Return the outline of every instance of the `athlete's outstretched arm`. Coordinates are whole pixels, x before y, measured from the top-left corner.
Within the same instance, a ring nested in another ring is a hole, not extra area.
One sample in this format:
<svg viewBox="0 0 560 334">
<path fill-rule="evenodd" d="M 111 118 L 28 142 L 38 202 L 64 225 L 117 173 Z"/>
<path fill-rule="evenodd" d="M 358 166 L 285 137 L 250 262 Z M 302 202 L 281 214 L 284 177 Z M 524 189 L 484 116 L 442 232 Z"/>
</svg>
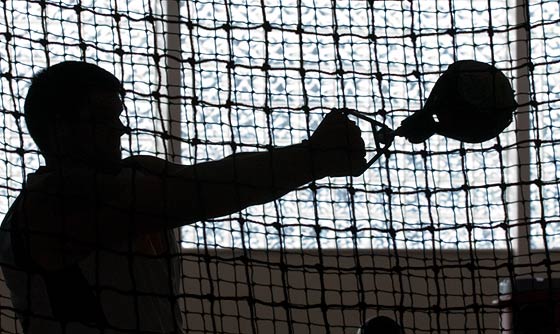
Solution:
<svg viewBox="0 0 560 334">
<path fill-rule="evenodd" d="M 358 175 L 362 173 L 366 162 L 364 144 L 357 126 L 338 110 L 328 114 L 310 138 L 303 143 L 262 152 L 233 154 L 225 159 L 188 166 L 176 165 L 154 157 L 136 156 L 124 160 L 125 167 L 118 175 L 70 173 L 62 180 L 56 179 L 51 182 L 58 182 L 58 195 L 43 197 L 43 203 L 64 208 L 56 213 L 58 221 L 65 222 L 64 231 L 81 243 L 92 243 L 110 244 L 134 235 L 156 232 L 210 218 L 231 214 L 252 205 L 269 202 L 311 181 L 328 176 Z"/>
<path fill-rule="evenodd" d="M 234 154 L 224 159 L 190 166 L 174 165 L 155 158 L 143 157 L 135 157 L 128 160 L 146 175 L 156 177 L 152 180 L 145 179 L 144 189 L 138 188 L 136 198 L 142 198 L 147 202 L 138 206 L 138 210 L 147 214 L 165 214 L 172 218 L 165 228 L 177 226 L 192 222 L 225 215 L 233 213 L 252 205 L 269 202 L 311 181 L 328 176 L 357 175 L 363 173 L 365 152 L 359 129 L 340 112 L 336 111 L 329 114 L 308 141 L 304 143 L 262 152 Z M 162 227 L 145 226 L 140 229 L 161 229 Z M 147 194 L 165 194 L 155 198 Z"/>
</svg>

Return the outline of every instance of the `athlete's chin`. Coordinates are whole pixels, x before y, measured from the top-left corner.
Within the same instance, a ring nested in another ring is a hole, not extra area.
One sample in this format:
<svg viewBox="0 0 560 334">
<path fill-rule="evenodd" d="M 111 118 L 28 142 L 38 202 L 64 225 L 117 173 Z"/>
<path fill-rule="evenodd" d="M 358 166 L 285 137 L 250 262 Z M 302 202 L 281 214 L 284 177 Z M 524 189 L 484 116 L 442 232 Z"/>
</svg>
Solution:
<svg viewBox="0 0 560 334">
<path fill-rule="evenodd" d="M 106 153 L 102 155 L 98 155 L 97 159 L 95 164 L 97 168 L 103 171 L 112 173 L 117 172 L 121 169 L 121 161 L 122 161 L 120 149 L 118 153 L 114 152 L 110 154 Z"/>
</svg>

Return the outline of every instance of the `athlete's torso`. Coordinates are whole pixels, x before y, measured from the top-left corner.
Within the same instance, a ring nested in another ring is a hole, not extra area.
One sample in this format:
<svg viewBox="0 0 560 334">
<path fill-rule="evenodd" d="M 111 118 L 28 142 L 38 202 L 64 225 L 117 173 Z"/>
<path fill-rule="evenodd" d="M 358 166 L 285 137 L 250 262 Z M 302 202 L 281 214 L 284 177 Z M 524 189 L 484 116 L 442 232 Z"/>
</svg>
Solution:
<svg viewBox="0 0 560 334">
<path fill-rule="evenodd" d="M 54 271 L 45 271 L 30 257 L 21 221 L 25 214 L 22 210 L 21 202 L 25 196 L 23 191 L 5 217 L 0 230 L 0 264 L 16 310 L 26 330 L 29 334 L 48 333 L 100 333 L 99 327 L 105 327 L 105 333 L 182 333 L 182 317 L 177 304 L 180 274 L 179 248 L 172 231 L 140 236 L 130 241 L 124 242 L 109 249 L 97 249 L 82 257 L 74 265 Z M 82 313 L 94 314 L 85 321 L 73 320 Z M 65 332 L 59 319 L 71 319 L 66 323 Z"/>
</svg>

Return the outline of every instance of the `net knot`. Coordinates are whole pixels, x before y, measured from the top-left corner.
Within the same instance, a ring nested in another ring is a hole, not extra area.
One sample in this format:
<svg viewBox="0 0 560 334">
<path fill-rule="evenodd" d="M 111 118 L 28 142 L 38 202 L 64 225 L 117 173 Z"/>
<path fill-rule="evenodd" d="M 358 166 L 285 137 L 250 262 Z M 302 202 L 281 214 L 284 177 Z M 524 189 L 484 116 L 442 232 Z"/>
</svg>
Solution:
<svg viewBox="0 0 560 334">
<path fill-rule="evenodd" d="M 120 57 L 122 58 L 123 57 L 125 53 L 123 49 L 119 47 L 115 49 L 114 52 L 116 54 Z"/>
<path fill-rule="evenodd" d="M 155 20 L 154 16 L 150 14 L 149 14 L 145 16 L 144 19 L 145 20 L 151 24 L 153 24 Z"/>
<path fill-rule="evenodd" d="M 272 31 L 272 26 L 269 21 L 264 21 L 266 22 L 263 22 L 262 26 L 265 31 L 270 32 Z"/>
</svg>

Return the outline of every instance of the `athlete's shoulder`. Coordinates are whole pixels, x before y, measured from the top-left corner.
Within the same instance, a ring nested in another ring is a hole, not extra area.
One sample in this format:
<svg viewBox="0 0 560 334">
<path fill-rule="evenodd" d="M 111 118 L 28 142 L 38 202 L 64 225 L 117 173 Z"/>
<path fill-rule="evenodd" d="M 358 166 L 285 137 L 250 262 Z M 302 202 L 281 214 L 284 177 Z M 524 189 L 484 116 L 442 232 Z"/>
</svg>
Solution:
<svg viewBox="0 0 560 334">
<path fill-rule="evenodd" d="M 142 172 L 147 174 L 164 175 L 171 175 L 189 167 L 189 166 L 174 163 L 154 156 L 142 155 L 134 155 L 136 156 L 131 156 L 123 160 L 122 163 L 123 168 L 129 168 L 133 170 Z"/>
</svg>

